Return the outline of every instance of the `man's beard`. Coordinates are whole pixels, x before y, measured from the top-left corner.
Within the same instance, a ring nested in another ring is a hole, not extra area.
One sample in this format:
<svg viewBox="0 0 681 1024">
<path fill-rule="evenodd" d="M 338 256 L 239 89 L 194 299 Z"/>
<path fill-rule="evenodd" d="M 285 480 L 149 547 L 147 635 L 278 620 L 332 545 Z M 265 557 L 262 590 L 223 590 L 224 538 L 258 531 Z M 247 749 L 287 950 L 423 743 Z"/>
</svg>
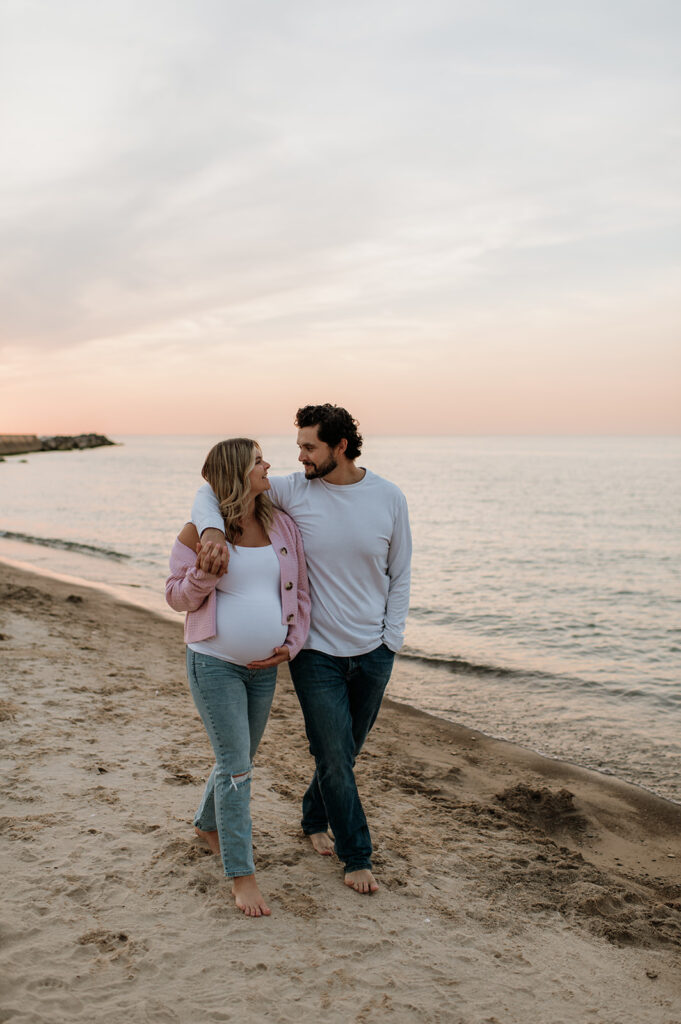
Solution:
<svg viewBox="0 0 681 1024">
<path fill-rule="evenodd" d="M 312 479 L 325 477 L 327 475 L 337 468 L 337 462 L 331 456 L 326 462 L 310 471 L 305 466 L 305 475 L 307 479 Z"/>
</svg>

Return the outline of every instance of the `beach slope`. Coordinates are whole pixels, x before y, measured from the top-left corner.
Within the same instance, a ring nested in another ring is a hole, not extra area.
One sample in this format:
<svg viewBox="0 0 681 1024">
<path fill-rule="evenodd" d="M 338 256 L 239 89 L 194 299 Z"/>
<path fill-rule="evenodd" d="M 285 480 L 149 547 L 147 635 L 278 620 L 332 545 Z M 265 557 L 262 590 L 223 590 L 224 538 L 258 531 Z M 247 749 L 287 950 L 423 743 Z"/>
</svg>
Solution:
<svg viewBox="0 0 681 1024">
<path fill-rule="evenodd" d="M 338 861 L 315 855 L 299 830 L 299 801 L 312 767 L 288 673 L 282 672 L 273 711 L 256 763 L 253 805 L 255 853 L 259 882 L 273 910 L 271 919 L 247 920 L 234 909 L 219 863 L 193 835 L 192 815 L 211 764 L 211 751 L 185 685 L 181 626 L 99 592 L 0 564 L 0 663 L 4 744 L 2 790 L 2 1021 L 23 1022 L 297 1022 L 445 1022 L 455 1024 L 677 1024 L 681 1018 L 681 807 L 613 779 L 554 761 L 387 701 L 356 770 L 374 836 L 380 893 L 361 897 L 343 885 Z"/>
</svg>

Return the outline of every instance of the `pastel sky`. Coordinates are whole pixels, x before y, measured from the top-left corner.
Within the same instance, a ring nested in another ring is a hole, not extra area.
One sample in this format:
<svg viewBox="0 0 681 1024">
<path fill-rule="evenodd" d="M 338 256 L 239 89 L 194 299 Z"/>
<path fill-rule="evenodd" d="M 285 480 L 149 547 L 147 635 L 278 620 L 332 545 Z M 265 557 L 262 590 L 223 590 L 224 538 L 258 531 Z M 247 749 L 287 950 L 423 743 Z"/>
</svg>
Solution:
<svg viewBox="0 0 681 1024">
<path fill-rule="evenodd" d="M 0 9 L 1 134 L 0 432 L 287 433 L 300 403 L 330 401 L 348 406 L 367 433 L 676 433 L 681 431 L 681 7 L 676 0 L 412 0 L 248 0 L 1 0 Z"/>
</svg>

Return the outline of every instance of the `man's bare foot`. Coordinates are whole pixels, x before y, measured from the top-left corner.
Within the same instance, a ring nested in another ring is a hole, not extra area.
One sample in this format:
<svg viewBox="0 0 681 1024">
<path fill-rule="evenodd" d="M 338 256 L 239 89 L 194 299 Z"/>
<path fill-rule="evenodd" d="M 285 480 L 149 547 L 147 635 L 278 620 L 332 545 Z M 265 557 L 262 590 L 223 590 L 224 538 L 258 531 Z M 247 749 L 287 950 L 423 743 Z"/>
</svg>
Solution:
<svg viewBox="0 0 681 1024">
<path fill-rule="evenodd" d="M 195 832 L 208 846 L 213 854 L 219 855 L 220 853 L 219 837 L 217 831 L 204 831 L 195 826 Z"/>
<path fill-rule="evenodd" d="M 271 912 L 264 899 L 255 880 L 255 874 L 246 876 L 240 876 L 232 879 L 232 893 L 235 898 L 236 907 L 246 915 L 252 917 L 269 916 Z"/>
<path fill-rule="evenodd" d="M 308 835 L 315 851 L 324 856 L 330 856 L 334 854 L 334 847 L 332 839 L 327 832 L 320 832 Z"/>
<path fill-rule="evenodd" d="M 346 885 L 352 888 L 357 892 L 363 894 L 371 894 L 378 890 L 379 886 L 370 870 L 366 869 L 362 869 L 346 873 L 344 879 Z"/>
</svg>

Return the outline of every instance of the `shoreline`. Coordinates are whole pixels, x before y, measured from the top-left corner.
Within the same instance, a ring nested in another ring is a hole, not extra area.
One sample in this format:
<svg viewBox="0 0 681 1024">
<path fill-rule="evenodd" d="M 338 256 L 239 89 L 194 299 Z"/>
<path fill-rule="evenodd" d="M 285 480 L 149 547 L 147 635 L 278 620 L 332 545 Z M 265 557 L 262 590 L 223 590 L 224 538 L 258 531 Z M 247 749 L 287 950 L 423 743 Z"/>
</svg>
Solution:
<svg viewBox="0 0 681 1024">
<path fill-rule="evenodd" d="M 16 570 L 86 590 L 92 590 L 137 610 L 156 616 L 159 620 L 167 622 L 182 622 L 180 615 L 169 607 L 160 594 L 157 609 L 142 602 L 136 602 L 133 595 L 128 591 L 141 589 L 140 584 L 123 584 L 107 583 L 57 571 L 53 569 L 12 558 L 0 553 L 0 567 L 4 565 Z"/>
<path fill-rule="evenodd" d="M 661 793 L 641 782 L 622 778 L 612 769 L 602 770 L 573 759 L 556 755 L 512 739 L 473 726 L 461 725 L 455 718 L 418 707 L 405 698 L 391 696 L 390 691 L 385 701 L 416 711 L 438 722 L 445 722 L 470 731 L 491 741 L 506 744 L 547 761 L 593 773 L 597 777 L 622 783 L 681 809 L 681 801 Z M 168 607 L 160 595 L 156 607 L 142 601 L 137 602 L 129 591 L 139 589 L 139 584 L 120 584 L 106 583 L 60 572 L 4 555 L 0 552 L 0 566 L 5 565 L 24 572 L 85 589 L 91 589 L 110 598 L 157 617 L 162 622 L 180 624 L 183 619 Z M 418 674 L 419 666 L 424 674 L 445 671 L 442 665 L 435 665 L 420 657 L 402 659 L 403 671 L 413 677 Z M 400 655 L 398 654 L 391 684 L 393 689 L 400 673 Z"/>
<path fill-rule="evenodd" d="M 505 745 L 525 754 L 530 759 L 536 758 L 543 762 L 556 765 L 568 775 L 573 768 L 577 774 L 584 773 L 597 779 L 612 782 L 615 786 L 619 785 L 641 793 L 645 797 L 650 797 L 681 811 L 681 802 L 660 794 L 643 784 L 621 778 L 613 772 L 591 767 L 572 760 L 545 752 L 485 731 L 457 723 L 455 719 L 441 716 L 429 711 L 418 708 L 408 702 L 392 697 L 386 697 L 383 701 L 399 706 L 423 716 L 435 722 L 443 722 L 495 744 Z M 550 774 L 547 767 L 544 774 Z"/>
<path fill-rule="evenodd" d="M 5 1019 L 27 1024 L 46 1019 L 116 1024 L 142 1005 L 148 1019 L 180 1022 L 235 1019 L 299 1022 L 302 1009 L 333 1024 L 424 1021 L 428 1024 L 523 1024 L 538 1018 L 570 1024 L 674 1024 L 681 1008 L 681 807 L 618 779 L 550 759 L 388 699 L 357 763 L 358 783 L 371 825 L 380 890 L 374 897 L 360 897 L 345 887 L 337 860 L 315 856 L 299 829 L 299 801 L 313 769 L 288 671 L 281 671 L 272 713 L 256 762 L 253 802 L 254 844 L 258 879 L 274 913 L 270 919 L 247 920 L 234 909 L 220 866 L 193 834 L 191 819 L 213 758 L 184 681 L 181 624 L 92 588 L 4 565 L 0 587 L 3 698 L 0 709 L 8 739 L 3 790 L 3 875 L 13 880 L 2 909 Z"/>
</svg>

